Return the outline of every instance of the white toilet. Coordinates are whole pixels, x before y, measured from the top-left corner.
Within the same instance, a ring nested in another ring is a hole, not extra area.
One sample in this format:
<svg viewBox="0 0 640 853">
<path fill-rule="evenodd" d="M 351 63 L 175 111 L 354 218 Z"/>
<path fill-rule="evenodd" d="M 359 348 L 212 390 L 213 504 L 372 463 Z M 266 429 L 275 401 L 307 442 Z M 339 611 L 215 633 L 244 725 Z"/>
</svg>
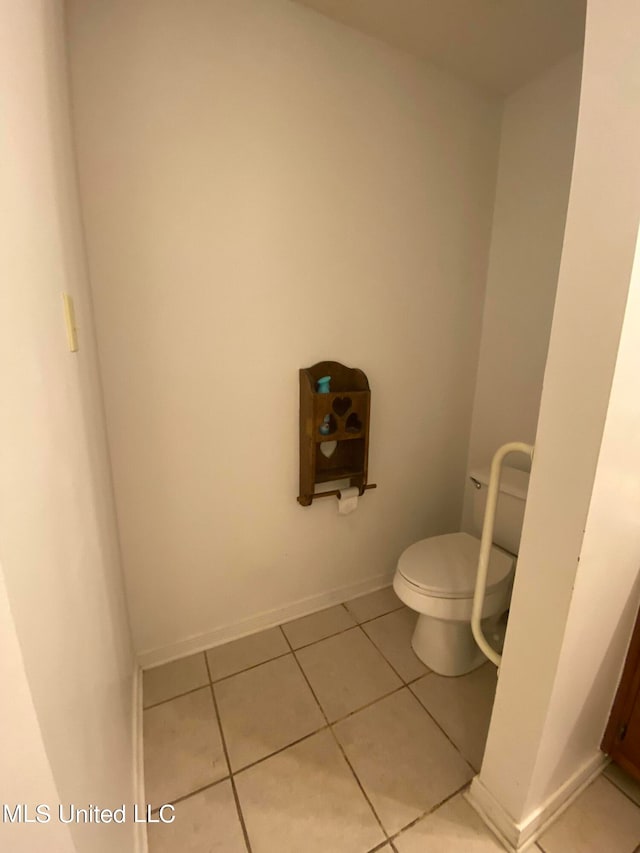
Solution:
<svg viewBox="0 0 640 853">
<path fill-rule="evenodd" d="M 447 676 L 457 676 L 472 671 L 487 659 L 475 643 L 471 629 L 471 617 L 483 519 L 489 480 L 489 468 L 471 472 L 468 487 L 473 490 L 471 528 L 474 535 L 462 532 L 423 539 L 407 548 L 399 559 L 393 583 L 395 592 L 404 603 L 419 614 L 412 640 L 412 647 L 419 658 L 434 672 Z M 503 465 L 500 481 L 500 488 L 482 617 L 486 636 L 490 639 L 509 606 L 524 512 L 529 474 Z"/>
</svg>

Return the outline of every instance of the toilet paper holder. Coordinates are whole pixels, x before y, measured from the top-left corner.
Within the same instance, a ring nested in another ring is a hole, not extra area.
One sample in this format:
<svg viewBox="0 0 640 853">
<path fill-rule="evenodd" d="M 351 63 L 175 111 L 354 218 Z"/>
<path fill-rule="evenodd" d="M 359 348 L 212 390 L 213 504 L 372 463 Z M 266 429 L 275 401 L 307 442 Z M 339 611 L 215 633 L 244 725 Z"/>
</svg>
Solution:
<svg viewBox="0 0 640 853">
<path fill-rule="evenodd" d="M 338 489 L 334 490 L 331 490 L 319 493 L 315 493 L 312 495 L 312 499 L 322 498 L 332 496 L 336 496 L 340 500 L 342 497 L 342 490 Z M 360 488 L 359 496 L 363 495 L 365 491 L 377 488 L 377 484 L 368 484 Z"/>
</svg>

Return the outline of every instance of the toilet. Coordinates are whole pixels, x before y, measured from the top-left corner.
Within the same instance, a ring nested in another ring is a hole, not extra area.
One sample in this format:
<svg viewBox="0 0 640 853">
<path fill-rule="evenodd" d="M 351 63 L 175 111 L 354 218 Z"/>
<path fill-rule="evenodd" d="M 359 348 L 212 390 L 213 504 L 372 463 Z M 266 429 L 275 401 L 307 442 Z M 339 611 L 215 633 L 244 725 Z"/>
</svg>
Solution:
<svg viewBox="0 0 640 853">
<path fill-rule="evenodd" d="M 471 617 L 483 519 L 489 480 L 489 468 L 470 472 L 467 488 L 472 489 L 470 532 L 460 532 L 425 538 L 408 547 L 399 558 L 393 584 L 397 596 L 410 608 L 419 614 L 412 639 L 413 652 L 433 671 L 444 676 L 458 676 L 474 670 L 488 659 L 476 645 L 471 628 Z M 501 472 L 499 494 L 482 617 L 484 633 L 491 640 L 493 635 L 499 643 L 500 624 L 509 607 L 524 512 L 529 476 L 526 472 L 503 465 Z"/>
</svg>

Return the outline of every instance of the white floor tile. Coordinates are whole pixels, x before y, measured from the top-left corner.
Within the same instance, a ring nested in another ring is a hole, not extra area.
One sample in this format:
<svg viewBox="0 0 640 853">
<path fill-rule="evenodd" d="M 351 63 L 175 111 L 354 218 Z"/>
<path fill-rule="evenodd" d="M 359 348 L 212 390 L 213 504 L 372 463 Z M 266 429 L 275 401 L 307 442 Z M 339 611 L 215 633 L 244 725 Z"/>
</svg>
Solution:
<svg viewBox="0 0 640 853">
<path fill-rule="evenodd" d="M 144 755 L 146 799 L 154 808 L 186 795 L 226 776 L 228 771 L 210 689 L 208 687 L 161 704 L 144 711 Z"/>
<path fill-rule="evenodd" d="M 217 683 L 214 688 L 232 770 L 238 770 L 286 746 L 326 725 L 325 720 L 293 656 L 289 654 Z"/>
<path fill-rule="evenodd" d="M 360 623 L 375 618 L 402 607 L 403 605 L 394 592 L 392 586 L 389 586 L 366 595 L 350 600 L 345 605 L 354 617 Z"/>
<path fill-rule="evenodd" d="M 504 853 L 504 848 L 468 803 L 459 794 L 396 838 L 394 843 L 399 853 Z"/>
<path fill-rule="evenodd" d="M 145 708 L 175 697 L 201 687 L 208 685 L 209 679 L 204 654 L 195 654 L 143 672 L 143 702 Z"/>
<path fill-rule="evenodd" d="M 446 677 L 431 673 L 410 686 L 419 700 L 444 730 L 475 769 L 479 771 L 482 762 L 495 694 L 497 682 L 497 670 L 490 662 L 466 675 L 455 677 Z"/>
<path fill-rule="evenodd" d="M 640 809 L 603 776 L 599 776 L 551 826 L 538 840 L 539 845 L 545 853 L 608 853 L 633 853 L 640 844 Z"/>
<path fill-rule="evenodd" d="M 313 689 L 329 720 L 333 721 L 377 699 L 402 685 L 401 681 L 371 642 L 359 628 L 356 628 L 297 651 L 297 656 Z"/>
<path fill-rule="evenodd" d="M 217 680 L 288 653 L 290 649 L 279 627 L 275 627 L 208 650 L 206 653 L 212 680 Z"/>
<path fill-rule="evenodd" d="M 151 824 L 148 828 L 149 853 L 246 853 L 246 847 L 230 781 L 225 780 L 176 804 L 175 819 L 172 824 Z"/>
<path fill-rule="evenodd" d="M 413 680 L 430 671 L 415 654 L 411 646 L 411 642 L 418 614 L 404 607 L 366 623 L 361 627 L 395 670 L 405 681 Z"/>
<path fill-rule="evenodd" d="M 632 777 L 616 764 L 612 763 L 604 770 L 604 775 L 620 790 L 624 793 L 640 807 L 640 782 Z"/>
<path fill-rule="evenodd" d="M 293 648 L 296 649 L 338 633 L 356 625 L 355 621 L 342 604 L 316 613 L 306 616 L 283 625 L 282 629 Z"/>
<path fill-rule="evenodd" d="M 255 853 L 364 853 L 383 841 L 385 837 L 330 732 L 325 730 L 239 774 L 235 778 L 240 801 L 252 848 Z"/>
<path fill-rule="evenodd" d="M 394 833 L 451 795 L 472 778 L 472 770 L 406 687 L 336 724 L 333 728 L 362 785 L 388 833 Z"/>
</svg>

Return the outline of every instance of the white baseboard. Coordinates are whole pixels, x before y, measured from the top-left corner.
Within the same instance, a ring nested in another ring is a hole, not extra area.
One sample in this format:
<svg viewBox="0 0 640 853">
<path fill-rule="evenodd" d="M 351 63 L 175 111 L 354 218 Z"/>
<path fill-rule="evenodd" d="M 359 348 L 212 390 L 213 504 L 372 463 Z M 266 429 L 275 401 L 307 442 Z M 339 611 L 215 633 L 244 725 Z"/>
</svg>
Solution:
<svg viewBox="0 0 640 853">
<path fill-rule="evenodd" d="M 608 762 L 607 757 L 599 750 L 589 759 L 540 806 L 532 811 L 526 819 L 519 822 L 514 820 L 485 786 L 479 775 L 474 778 L 469 789 L 464 795 L 466 799 L 510 853 L 521 853 L 529 848 L 535 841 L 568 807 L 602 770 Z"/>
<path fill-rule="evenodd" d="M 140 809 L 146 807 L 144 772 L 143 735 L 143 705 L 142 682 L 142 670 L 136 665 L 133 682 L 133 725 L 132 737 L 133 745 L 133 780 L 135 801 Z M 135 853 L 148 853 L 147 829 L 145 823 L 135 823 Z"/>
<path fill-rule="evenodd" d="M 148 669 L 210 648 L 292 620 L 331 606 L 380 589 L 390 584 L 393 576 L 385 574 L 343 587 L 315 595 L 251 617 L 172 644 L 140 652 L 138 656 L 138 663 L 142 669 Z"/>
</svg>

